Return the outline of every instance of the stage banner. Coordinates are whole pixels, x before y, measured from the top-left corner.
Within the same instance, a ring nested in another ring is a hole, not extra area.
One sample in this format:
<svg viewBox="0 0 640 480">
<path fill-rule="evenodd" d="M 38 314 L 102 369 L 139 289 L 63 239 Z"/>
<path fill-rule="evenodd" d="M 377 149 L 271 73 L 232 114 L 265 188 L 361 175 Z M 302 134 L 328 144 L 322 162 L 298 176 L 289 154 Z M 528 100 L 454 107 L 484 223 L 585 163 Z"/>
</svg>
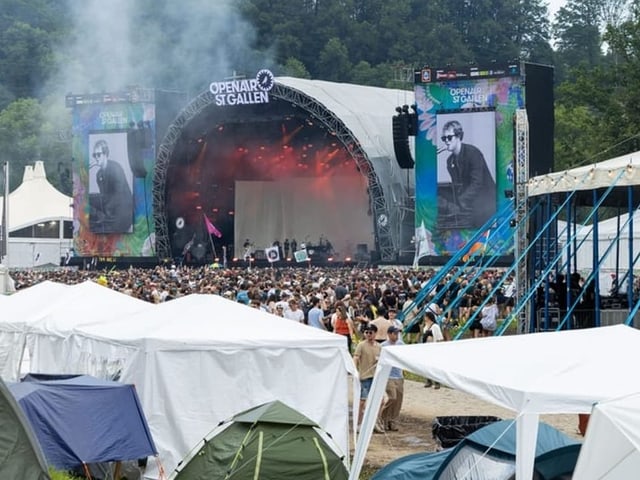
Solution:
<svg viewBox="0 0 640 480">
<path fill-rule="evenodd" d="M 518 64 L 484 69 L 474 67 L 438 69 L 425 68 L 415 74 L 415 94 L 418 124 L 415 139 L 415 176 L 416 188 L 415 227 L 416 259 L 425 256 L 450 256 L 464 246 L 483 224 L 509 203 L 513 204 L 514 180 L 514 120 L 516 110 L 525 106 L 524 88 Z M 509 228 L 502 228 L 490 234 L 484 249 L 485 255 L 505 255 L 513 252 L 513 231 Z"/>
<path fill-rule="evenodd" d="M 121 98 L 104 94 L 99 100 L 94 96 L 83 98 L 74 97 L 72 106 L 73 138 L 72 146 L 73 168 L 74 251 L 76 255 L 101 257 L 105 258 L 155 256 L 155 235 L 152 194 L 156 139 L 155 106 L 151 98 L 146 101 L 132 101 L 131 97 Z"/>
<path fill-rule="evenodd" d="M 306 249 L 301 249 L 303 250 L 298 250 L 294 252 L 294 258 L 297 263 L 305 262 L 310 260 L 310 258 Z"/>
<path fill-rule="evenodd" d="M 274 247 L 269 247 L 264 250 L 266 258 L 271 264 L 280 260 L 279 250 L 277 246 L 272 246 Z"/>
</svg>

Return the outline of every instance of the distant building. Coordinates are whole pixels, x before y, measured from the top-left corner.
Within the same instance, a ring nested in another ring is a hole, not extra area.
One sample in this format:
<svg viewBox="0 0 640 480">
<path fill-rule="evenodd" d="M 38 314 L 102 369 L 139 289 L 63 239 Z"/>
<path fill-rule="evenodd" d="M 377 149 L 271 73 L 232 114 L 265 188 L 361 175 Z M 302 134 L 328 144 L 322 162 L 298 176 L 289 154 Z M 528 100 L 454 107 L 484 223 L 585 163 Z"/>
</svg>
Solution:
<svg viewBox="0 0 640 480">
<path fill-rule="evenodd" d="M 43 161 L 36 161 L 34 166 L 26 166 L 21 185 L 9 194 L 9 230 L 8 255 L 3 259 L 3 263 L 10 268 L 20 268 L 43 267 L 49 265 L 59 266 L 62 259 L 71 251 L 73 236 L 73 216 L 72 207 L 73 199 L 60 192 L 47 181 Z M 1 213 L 4 206 L 4 198 L 0 197 L 0 225 L 2 221 Z"/>
</svg>

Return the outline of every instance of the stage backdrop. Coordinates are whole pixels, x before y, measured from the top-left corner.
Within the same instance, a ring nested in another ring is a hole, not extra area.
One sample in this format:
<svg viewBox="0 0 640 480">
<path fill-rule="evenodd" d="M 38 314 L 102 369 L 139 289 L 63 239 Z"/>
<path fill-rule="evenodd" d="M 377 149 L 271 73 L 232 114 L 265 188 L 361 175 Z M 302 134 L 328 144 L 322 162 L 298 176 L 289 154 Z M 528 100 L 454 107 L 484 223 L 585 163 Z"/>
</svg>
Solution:
<svg viewBox="0 0 640 480">
<path fill-rule="evenodd" d="M 374 247 L 371 242 L 373 226 L 371 217 L 367 214 L 369 206 L 364 183 L 365 179 L 360 175 L 345 176 L 288 178 L 274 181 L 236 181 L 235 196 L 236 213 L 235 220 L 235 252 L 242 252 L 243 243 L 248 238 L 253 245 L 254 251 L 262 251 L 273 244 L 274 240 L 295 239 L 299 247 L 303 243 L 310 246 L 309 252 L 312 258 L 315 245 L 330 243 L 332 247 L 332 256 L 337 260 L 342 260 L 348 257 L 354 258 L 358 244 L 366 244 L 369 250 Z"/>
<path fill-rule="evenodd" d="M 446 164 L 449 154 L 442 139 L 444 125 L 451 120 L 459 121 L 464 131 L 463 143 L 469 143 L 478 148 L 484 157 L 488 169 L 495 184 L 495 196 L 490 194 L 490 211 L 498 211 L 513 200 L 505 195 L 505 191 L 514 191 L 514 123 L 515 111 L 525 106 L 524 89 L 518 65 L 506 65 L 502 68 L 482 69 L 475 68 L 455 69 L 434 69 L 426 68 L 416 73 L 415 94 L 418 119 L 418 129 L 416 133 L 416 160 L 415 164 L 416 186 L 416 207 L 415 214 L 417 258 L 428 255 L 449 256 L 461 248 L 476 232 L 478 227 L 468 228 L 464 223 L 446 222 L 438 214 L 439 205 L 451 180 Z M 513 251 L 512 231 L 504 228 L 490 233 L 486 254 L 507 254 Z"/>
<path fill-rule="evenodd" d="M 73 197 L 74 223 L 74 247 L 76 256 L 98 256 L 102 258 L 154 256 L 155 251 L 152 192 L 153 172 L 155 160 L 155 106 L 152 95 L 146 102 L 137 100 L 128 93 L 121 96 L 116 94 L 67 97 L 67 101 L 73 109 L 73 142 L 72 146 L 74 189 Z M 98 201 L 99 192 L 96 181 L 97 161 L 92 157 L 95 142 L 102 139 L 109 144 L 110 158 L 121 165 L 133 196 L 132 225 L 128 230 L 109 233 L 100 233 L 91 228 L 92 212 L 91 206 Z"/>
</svg>

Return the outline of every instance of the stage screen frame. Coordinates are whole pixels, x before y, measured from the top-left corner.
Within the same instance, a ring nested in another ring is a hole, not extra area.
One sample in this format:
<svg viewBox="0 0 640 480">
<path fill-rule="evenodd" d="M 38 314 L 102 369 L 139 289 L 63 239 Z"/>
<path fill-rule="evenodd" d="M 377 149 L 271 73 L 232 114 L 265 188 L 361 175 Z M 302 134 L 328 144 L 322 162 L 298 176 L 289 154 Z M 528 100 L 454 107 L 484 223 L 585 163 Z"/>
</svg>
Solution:
<svg viewBox="0 0 640 480">
<path fill-rule="evenodd" d="M 462 69 L 424 69 L 416 73 L 415 95 L 418 120 L 418 128 L 415 138 L 416 163 L 415 167 L 416 183 L 415 235 L 416 249 L 416 260 L 425 256 L 451 256 L 466 244 L 477 232 L 478 228 L 461 228 L 441 229 L 438 224 L 438 149 L 442 147 L 441 132 L 442 125 L 437 117 L 449 113 L 495 111 L 494 139 L 495 156 L 496 210 L 501 211 L 509 203 L 513 208 L 511 215 L 515 210 L 512 198 L 508 198 L 505 192 L 514 190 L 514 121 L 516 109 L 524 108 L 525 102 L 524 82 L 518 66 L 506 65 L 501 68 L 495 65 L 492 70 L 466 67 Z M 508 255 L 513 253 L 514 242 L 512 229 L 506 228 L 491 233 L 485 252 L 489 255 Z"/>
<path fill-rule="evenodd" d="M 73 199 L 74 230 L 73 237 L 74 256 L 90 256 L 105 260 L 109 260 L 119 257 L 155 257 L 155 230 L 152 193 L 155 162 L 156 128 L 156 109 L 151 96 L 139 102 L 131 101 L 123 102 L 119 96 L 104 94 L 97 101 L 76 102 L 72 104 L 72 115 Z M 90 222 L 91 209 L 89 195 L 97 186 L 92 184 L 90 169 L 94 144 L 100 135 L 123 135 L 125 142 L 123 147 L 110 146 L 111 158 L 120 162 L 127 175 L 131 175 L 131 182 L 133 198 L 133 228 L 131 232 L 115 233 L 99 233 L 91 231 Z M 135 157 L 131 156 L 124 133 L 132 130 L 133 126 L 144 129 L 144 144 L 140 145 Z M 137 177 L 132 170 L 131 160 L 135 158 L 143 165 L 146 175 Z M 113 97 L 116 101 L 104 100 Z M 122 160 L 118 156 L 123 155 Z"/>
</svg>

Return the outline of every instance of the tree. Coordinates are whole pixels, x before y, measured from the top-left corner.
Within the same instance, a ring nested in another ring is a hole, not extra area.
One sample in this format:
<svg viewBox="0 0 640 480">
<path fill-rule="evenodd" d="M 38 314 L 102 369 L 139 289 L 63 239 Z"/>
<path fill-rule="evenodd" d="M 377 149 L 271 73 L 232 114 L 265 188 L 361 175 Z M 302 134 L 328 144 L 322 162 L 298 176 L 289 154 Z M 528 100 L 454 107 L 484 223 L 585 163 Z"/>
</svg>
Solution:
<svg viewBox="0 0 640 480">
<path fill-rule="evenodd" d="M 12 190 L 20 184 L 25 164 L 31 164 L 36 160 L 40 159 L 40 137 L 43 120 L 42 110 L 37 100 L 33 99 L 18 99 L 10 104 L 7 108 L 0 113 L 0 150 L 2 154 L 1 162 L 9 161 L 11 170 L 10 179 L 10 189 Z"/>
<path fill-rule="evenodd" d="M 284 74 L 294 77 L 307 79 L 311 78 L 309 73 L 303 63 L 299 60 L 293 57 L 289 57 L 283 66 Z"/>
<path fill-rule="evenodd" d="M 347 49 L 341 41 L 337 38 L 331 38 L 327 43 L 320 53 L 319 58 L 318 66 L 324 74 L 322 78 L 332 81 L 344 82 L 350 80 L 350 72 L 351 66 Z"/>
</svg>

